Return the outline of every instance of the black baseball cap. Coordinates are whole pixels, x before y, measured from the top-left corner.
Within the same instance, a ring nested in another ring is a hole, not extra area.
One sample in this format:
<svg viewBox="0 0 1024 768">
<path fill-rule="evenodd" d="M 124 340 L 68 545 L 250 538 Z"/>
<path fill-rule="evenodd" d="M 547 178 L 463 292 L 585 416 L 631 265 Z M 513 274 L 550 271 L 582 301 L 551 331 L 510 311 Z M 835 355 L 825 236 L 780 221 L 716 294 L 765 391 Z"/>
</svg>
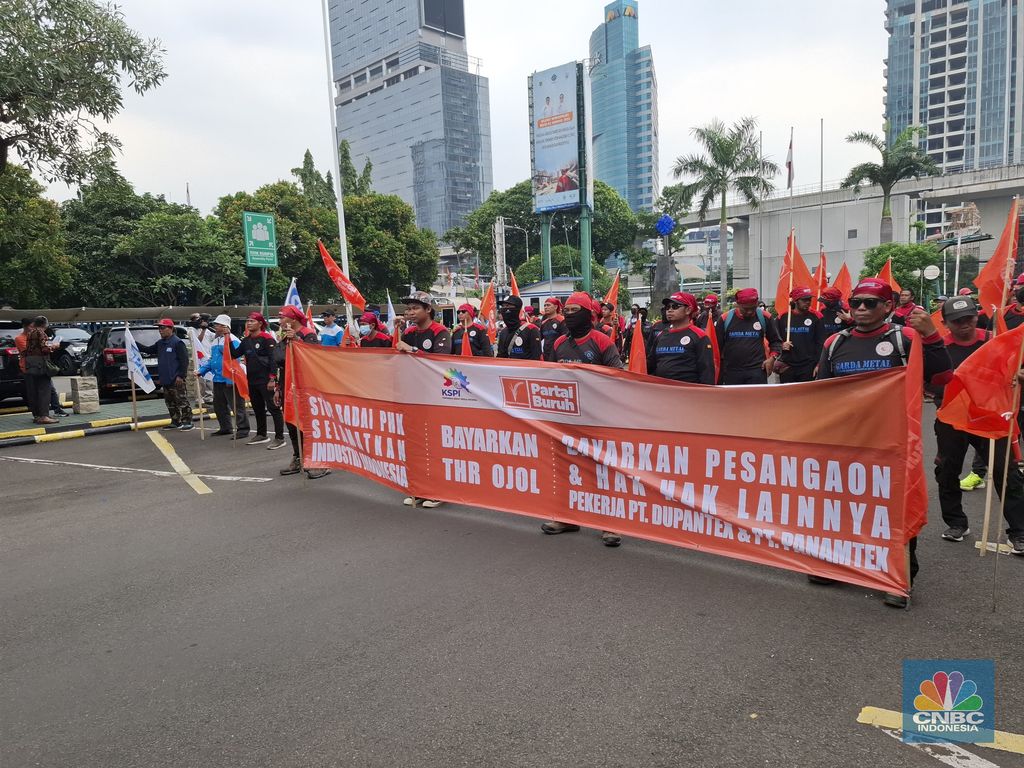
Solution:
<svg viewBox="0 0 1024 768">
<path fill-rule="evenodd" d="M 979 315 L 977 305 L 973 298 L 969 296 L 956 296 L 945 301 L 942 307 L 942 315 L 945 320 L 954 320 L 970 316 L 975 316 Z"/>
</svg>

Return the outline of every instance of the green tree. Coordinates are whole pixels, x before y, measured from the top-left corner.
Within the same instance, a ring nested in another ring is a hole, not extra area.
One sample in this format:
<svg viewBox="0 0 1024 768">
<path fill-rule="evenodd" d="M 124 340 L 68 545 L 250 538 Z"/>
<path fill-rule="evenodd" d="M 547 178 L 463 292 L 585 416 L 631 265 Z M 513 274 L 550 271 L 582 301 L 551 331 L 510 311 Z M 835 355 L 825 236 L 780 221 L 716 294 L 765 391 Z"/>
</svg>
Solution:
<svg viewBox="0 0 1024 768">
<path fill-rule="evenodd" d="M 926 266 L 939 264 L 942 259 L 942 253 L 932 242 L 907 244 L 899 243 L 887 243 L 868 249 L 864 255 L 864 266 L 859 277 L 874 277 L 888 260 L 892 259 L 892 275 L 898 284 L 914 289 L 915 293 L 920 291 L 922 283 L 920 276 L 916 277 L 911 273 L 916 270 L 923 270 Z M 961 278 L 961 286 L 967 282 Z"/>
<path fill-rule="evenodd" d="M 348 140 L 342 140 L 339 145 L 339 177 L 343 196 L 354 195 L 364 195 L 372 193 L 372 164 L 367 157 L 361 174 L 357 171 L 352 159 L 350 146 Z"/>
<path fill-rule="evenodd" d="M 702 222 L 706 221 L 713 206 L 717 208 L 720 231 L 720 243 L 728 243 L 726 196 L 731 191 L 739 193 L 753 209 L 758 207 L 760 203 L 774 189 L 771 179 L 779 170 L 776 164 L 763 158 L 760 153 L 756 119 L 747 116 L 729 127 L 717 119 L 706 125 L 692 129 L 692 134 L 701 147 L 702 152 L 678 157 L 672 171 L 675 178 L 692 178 L 681 188 L 681 193 L 687 202 L 697 199 L 697 215 Z M 728 273 L 723 281 L 723 293 L 729 289 Z"/>
<path fill-rule="evenodd" d="M 554 277 L 570 276 L 578 278 L 575 283 L 575 290 L 582 290 L 581 263 L 579 249 L 562 244 L 552 246 L 552 273 Z M 543 266 L 541 256 L 537 253 L 521 264 L 516 270 L 517 282 L 522 286 L 541 281 L 543 277 Z M 595 262 L 592 266 L 593 295 L 603 298 L 611 287 L 614 277 L 603 265 Z M 619 299 L 619 307 L 630 307 L 632 299 L 624 280 L 620 280 Z"/>
<path fill-rule="evenodd" d="M 291 173 L 297 178 L 303 193 L 312 206 L 332 207 L 336 205 L 336 197 L 333 187 L 333 179 L 329 170 L 324 177 L 316 168 L 311 152 L 307 149 L 304 155 L 302 167 L 292 168 Z"/>
<path fill-rule="evenodd" d="M 122 13 L 113 3 L 88 0 L 4 0 L 0 12 L 0 171 L 6 170 L 12 151 L 48 181 L 80 182 L 108 163 L 121 142 L 104 128 L 121 110 L 123 104 L 121 86 L 123 78 L 136 93 L 143 94 L 164 80 L 163 53 L 158 40 L 144 40 L 127 26 Z"/>
<path fill-rule="evenodd" d="M 43 187 L 32 178 L 27 170 L 13 166 L 0 176 L 0 303 L 7 301 L 18 307 L 36 307 L 59 306 L 59 300 L 71 281 L 74 267 L 65 251 L 58 207 L 55 203 L 42 197 Z"/>
<path fill-rule="evenodd" d="M 939 169 L 929 156 L 921 150 L 916 136 L 925 130 L 919 126 L 909 126 L 894 138 L 891 146 L 887 146 L 883 139 L 871 133 L 860 131 L 851 133 L 847 138 L 847 142 L 869 145 L 881 154 L 881 163 L 868 162 L 860 164 L 851 169 L 842 183 L 843 187 L 859 190 L 862 183 L 866 181 L 881 188 L 883 195 L 883 203 L 880 227 L 880 243 L 892 243 L 893 227 L 891 207 L 891 196 L 894 186 L 902 180 L 937 174 Z"/>
<path fill-rule="evenodd" d="M 234 297 L 244 278 L 242 261 L 230 250 L 216 219 L 204 220 L 193 207 L 165 203 L 158 210 L 148 213 L 140 219 L 130 234 L 120 237 L 112 253 L 120 266 L 117 281 L 108 281 L 108 292 L 117 304 L 125 306 L 192 305 L 221 304 Z"/>
</svg>

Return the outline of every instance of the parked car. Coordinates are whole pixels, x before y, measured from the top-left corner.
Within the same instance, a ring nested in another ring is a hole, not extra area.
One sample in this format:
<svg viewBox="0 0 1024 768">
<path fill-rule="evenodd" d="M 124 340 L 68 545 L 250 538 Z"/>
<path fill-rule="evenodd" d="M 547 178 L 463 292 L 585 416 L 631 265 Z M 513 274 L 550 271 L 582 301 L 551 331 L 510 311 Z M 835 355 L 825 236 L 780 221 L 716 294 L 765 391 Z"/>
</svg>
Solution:
<svg viewBox="0 0 1024 768">
<path fill-rule="evenodd" d="M 80 369 L 82 360 L 91 336 L 88 331 L 75 327 L 55 328 L 54 339 L 60 342 L 60 348 L 51 355 L 51 359 L 60 370 L 60 376 L 76 376 Z"/>
<path fill-rule="evenodd" d="M 126 353 L 124 345 L 124 325 L 104 327 L 91 336 L 81 362 L 82 375 L 96 376 L 99 393 L 107 393 L 130 390 Z M 160 339 L 157 325 L 138 325 L 130 328 L 133 337 L 139 346 L 151 346 Z M 157 368 L 157 357 L 143 354 L 143 360 L 156 385 L 160 386 Z M 175 326 L 175 333 L 179 338 L 186 339 L 188 334 L 183 326 Z"/>
<path fill-rule="evenodd" d="M 24 382 L 23 375 L 20 369 L 20 357 L 14 342 L 14 337 L 21 333 L 21 323 L 14 321 L 0 321 L 0 400 L 13 397 L 24 398 Z"/>
</svg>

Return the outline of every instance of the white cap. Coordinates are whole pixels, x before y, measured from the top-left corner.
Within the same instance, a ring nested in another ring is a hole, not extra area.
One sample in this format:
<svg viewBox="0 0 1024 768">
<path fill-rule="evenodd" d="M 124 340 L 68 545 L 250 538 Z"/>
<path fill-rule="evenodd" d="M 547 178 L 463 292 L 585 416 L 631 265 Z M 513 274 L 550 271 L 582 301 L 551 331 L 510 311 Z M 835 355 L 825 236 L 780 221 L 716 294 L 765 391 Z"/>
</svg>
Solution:
<svg viewBox="0 0 1024 768">
<path fill-rule="evenodd" d="M 231 318 L 226 314 L 219 314 L 212 322 L 216 324 L 225 326 L 229 328 L 231 327 Z"/>
</svg>

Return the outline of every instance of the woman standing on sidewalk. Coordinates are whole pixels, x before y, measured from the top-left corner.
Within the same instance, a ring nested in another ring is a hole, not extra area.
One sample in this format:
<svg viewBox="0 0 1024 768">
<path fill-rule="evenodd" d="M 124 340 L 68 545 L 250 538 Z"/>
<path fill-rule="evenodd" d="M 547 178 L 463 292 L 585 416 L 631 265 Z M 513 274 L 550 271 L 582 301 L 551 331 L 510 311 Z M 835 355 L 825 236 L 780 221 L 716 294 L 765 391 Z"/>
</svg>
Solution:
<svg viewBox="0 0 1024 768">
<path fill-rule="evenodd" d="M 57 424 L 57 420 L 49 417 L 50 392 L 52 384 L 52 371 L 50 357 L 53 347 L 45 331 L 48 323 L 46 316 L 38 316 L 33 321 L 32 326 L 28 329 L 24 354 L 25 368 L 25 382 L 28 403 L 36 424 Z"/>
</svg>

